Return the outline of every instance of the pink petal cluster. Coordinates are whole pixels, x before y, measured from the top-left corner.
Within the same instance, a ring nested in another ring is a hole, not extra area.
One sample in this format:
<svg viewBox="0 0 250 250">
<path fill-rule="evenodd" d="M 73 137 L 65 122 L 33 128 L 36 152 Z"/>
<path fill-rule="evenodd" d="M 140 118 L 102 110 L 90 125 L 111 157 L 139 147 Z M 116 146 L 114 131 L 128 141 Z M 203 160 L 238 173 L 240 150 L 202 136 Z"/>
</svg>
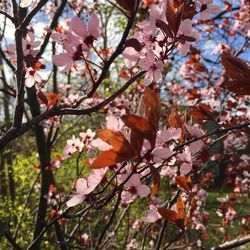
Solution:
<svg viewBox="0 0 250 250">
<path fill-rule="evenodd" d="M 98 39 L 100 35 L 99 21 L 97 16 L 93 13 L 90 17 L 87 26 L 77 15 L 71 20 L 70 25 L 69 31 L 62 33 L 52 33 L 52 39 L 61 45 L 63 49 L 63 53 L 57 54 L 58 55 L 53 55 L 52 60 L 53 58 L 53 64 L 59 67 L 64 67 L 62 71 L 66 73 L 71 69 L 73 62 L 80 60 L 84 60 L 84 54 L 89 51 L 94 41 Z"/>
<path fill-rule="evenodd" d="M 77 205 L 81 203 L 86 197 L 89 194 L 99 185 L 103 178 L 105 174 L 106 170 L 104 169 L 99 169 L 97 170 L 92 170 L 88 176 L 87 178 L 81 178 L 77 179 L 75 183 L 76 193 L 70 200 L 66 203 L 68 207 L 72 207 Z"/>
<path fill-rule="evenodd" d="M 153 82 L 160 83 L 163 79 L 162 73 L 164 68 L 167 64 L 167 59 L 168 50 L 171 46 L 174 41 L 172 36 L 165 34 L 158 24 L 159 20 L 167 25 L 167 22 L 165 14 L 166 6 L 166 1 L 159 1 L 159 4 L 150 4 L 150 15 L 148 19 L 137 24 L 138 29 L 134 34 L 132 38 L 138 41 L 142 48 L 139 50 L 132 46 L 130 47 L 126 47 L 123 52 L 123 56 L 125 59 L 125 63 L 127 67 L 131 69 L 137 66 L 142 70 L 146 71 L 144 82 L 146 86 L 150 85 Z M 198 33 L 192 27 L 192 22 L 190 19 L 186 19 L 181 22 L 177 36 L 188 36 L 194 38 L 194 40 L 200 37 Z M 183 56 L 187 54 L 190 46 L 190 42 L 184 40 L 178 43 L 178 47 L 181 52 Z"/>
<path fill-rule="evenodd" d="M 214 4 L 213 5 L 214 0 L 199 0 L 199 5 L 201 6 L 200 9 L 200 16 L 201 20 L 205 20 L 209 19 L 212 14 L 216 14 L 220 13 L 221 10 L 219 6 Z"/>
<path fill-rule="evenodd" d="M 122 200 L 122 202 L 127 204 L 133 202 L 138 196 L 141 198 L 147 197 L 150 193 L 150 191 L 149 187 L 141 183 L 140 176 L 140 175 L 136 173 L 132 175 L 130 170 L 125 172 L 119 176 L 119 182 L 124 182 L 131 174 L 131 177 L 125 182 L 124 187 L 125 190 L 123 191 L 121 196 Z"/>
</svg>

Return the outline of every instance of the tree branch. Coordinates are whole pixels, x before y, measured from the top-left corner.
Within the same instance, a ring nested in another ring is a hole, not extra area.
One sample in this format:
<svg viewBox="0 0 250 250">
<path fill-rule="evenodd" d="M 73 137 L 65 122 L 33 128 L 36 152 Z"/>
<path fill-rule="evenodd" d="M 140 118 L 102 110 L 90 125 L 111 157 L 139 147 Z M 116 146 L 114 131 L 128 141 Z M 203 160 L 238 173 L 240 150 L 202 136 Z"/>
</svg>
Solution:
<svg viewBox="0 0 250 250">
<path fill-rule="evenodd" d="M 10 244 L 11 242 L 11 244 L 15 250 L 22 250 L 22 249 L 16 242 L 12 237 L 6 230 L 4 233 L 4 235 L 9 242 Z"/>
<path fill-rule="evenodd" d="M 240 237 L 231 241 L 228 241 L 222 244 L 211 248 L 211 250 L 224 250 L 231 249 L 241 246 L 250 242 L 250 234 L 246 235 L 248 236 Z"/>
<path fill-rule="evenodd" d="M 53 107 L 52 109 L 48 110 L 40 115 L 34 118 L 28 122 L 24 124 L 23 124 L 22 128 L 18 131 L 17 129 L 13 128 L 12 128 L 5 133 L 1 138 L 0 136 L 0 150 L 4 148 L 9 142 L 15 139 L 26 132 L 27 131 L 33 126 L 50 117 L 56 116 L 59 115 L 89 115 L 94 112 L 96 112 L 111 102 L 117 97 L 120 95 L 132 84 L 146 72 L 142 71 L 133 77 L 119 89 L 119 90 L 109 97 L 102 102 L 93 107 L 85 109 L 64 109 L 63 110 L 64 106 Z"/>
<path fill-rule="evenodd" d="M 30 23 L 32 19 L 38 12 L 48 1 L 49 0 L 40 0 L 38 3 L 25 18 L 19 26 L 19 27 L 17 28 L 21 30 L 26 28 Z"/>
<path fill-rule="evenodd" d="M 13 24 L 15 21 L 15 19 L 8 13 L 2 10 L 0 10 L 0 14 L 4 15 L 6 17 L 12 21 Z"/>
</svg>

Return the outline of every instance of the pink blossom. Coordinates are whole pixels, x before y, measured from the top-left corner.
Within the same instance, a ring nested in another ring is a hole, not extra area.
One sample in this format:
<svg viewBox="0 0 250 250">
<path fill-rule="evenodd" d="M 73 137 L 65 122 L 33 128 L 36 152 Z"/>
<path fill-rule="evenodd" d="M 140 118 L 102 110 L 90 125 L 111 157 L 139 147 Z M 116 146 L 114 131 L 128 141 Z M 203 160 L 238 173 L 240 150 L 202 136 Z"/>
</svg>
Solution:
<svg viewBox="0 0 250 250">
<path fill-rule="evenodd" d="M 124 59 L 125 57 L 125 63 L 126 67 L 130 69 L 131 68 L 135 66 L 138 61 L 140 57 L 141 53 L 135 50 L 134 48 L 130 47 L 126 47 L 123 52 L 123 54 L 122 52 Z"/>
<path fill-rule="evenodd" d="M 23 54 L 26 56 L 30 55 L 31 56 L 35 57 L 36 55 L 39 51 L 39 49 L 35 49 L 40 45 L 40 41 L 35 41 L 35 36 L 33 32 L 29 31 L 25 39 L 23 39 L 22 46 L 23 50 Z"/>
<path fill-rule="evenodd" d="M 148 212 L 146 216 L 142 218 L 142 220 L 148 223 L 153 223 L 160 219 L 161 217 L 161 216 L 158 212 L 156 206 L 152 205 L 150 205 Z"/>
<path fill-rule="evenodd" d="M 21 0 L 20 5 L 21 8 L 26 8 L 32 5 L 35 5 L 37 2 L 37 0 Z"/>
<path fill-rule="evenodd" d="M 96 170 L 92 170 L 87 179 L 83 178 L 81 178 L 77 179 L 75 183 L 76 193 L 70 200 L 66 203 L 68 207 L 72 207 L 77 205 L 81 203 L 86 197 L 86 195 L 90 194 L 99 184 L 102 180 L 105 174 L 105 171 L 107 170 L 102 169 L 98 169 Z"/>
<path fill-rule="evenodd" d="M 237 213 L 232 207 L 228 207 L 228 209 L 225 215 L 225 217 L 229 223 L 230 222 L 234 220 L 237 215 Z"/>
<path fill-rule="evenodd" d="M 192 21 L 189 19 L 185 19 L 181 24 L 178 31 L 178 35 L 182 35 L 192 37 L 196 39 L 198 39 L 200 38 L 200 34 L 192 28 Z M 187 54 L 190 47 L 190 43 L 189 42 L 185 42 L 183 43 L 179 43 L 179 45 L 178 47 L 183 57 L 184 56 Z"/>
<path fill-rule="evenodd" d="M 122 120 L 120 120 L 122 119 L 113 115 L 108 115 L 106 118 L 106 128 L 111 129 L 109 130 L 118 131 L 116 132 L 122 131 L 122 130 L 124 126 L 124 124 Z"/>
<path fill-rule="evenodd" d="M 153 157 L 154 164 L 155 163 L 162 162 L 163 160 L 167 160 L 169 158 L 173 155 L 173 151 L 172 150 L 168 148 L 159 147 L 155 149 L 154 149 L 152 153 Z"/>
<path fill-rule="evenodd" d="M 84 143 L 78 138 L 77 138 L 73 135 L 71 139 L 69 140 L 67 140 L 67 144 L 65 148 L 64 149 L 64 157 L 67 158 L 73 154 L 74 153 L 78 151 L 79 152 L 81 152 L 84 146 Z"/>
<path fill-rule="evenodd" d="M 93 139 L 96 133 L 91 130 L 92 129 L 87 129 L 87 130 L 86 132 L 82 132 L 80 133 L 80 137 L 81 137 L 83 142 L 84 142 L 85 145 L 90 143 Z"/>
<path fill-rule="evenodd" d="M 123 191 L 122 194 L 122 201 L 125 203 L 130 203 L 138 196 L 142 198 L 147 197 L 150 193 L 150 189 L 145 185 L 141 184 L 140 177 L 140 175 L 138 174 L 133 174 L 129 179 L 124 185 L 127 189 L 128 187 L 128 191 Z M 129 171 L 126 173 L 121 175 L 119 179 L 120 182 L 122 182 L 126 180 L 126 178 L 132 173 Z"/>
<path fill-rule="evenodd" d="M 30 88 L 34 86 L 36 82 L 37 83 L 41 83 L 42 81 L 42 79 L 40 75 L 31 67 L 27 69 L 25 77 L 25 83 L 26 87 Z"/>
<path fill-rule="evenodd" d="M 59 67 L 64 67 L 64 69 L 60 72 L 65 73 L 67 73 L 71 68 L 73 63 L 73 59 L 74 53 L 72 53 L 66 52 L 58 55 L 54 55 L 52 56 L 53 64 Z"/>
<path fill-rule="evenodd" d="M 203 141 L 201 139 L 199 140 L 198 140 L 194 142 L 190 143 L 189 148 L 191 153 L 195 154 L 196 153 L 200 151 L 204 145 Z M 186 127 L 189 133 L 193 138 L 197 138 L 202 136 L 203 134 L 204 136 L 204 131 L 201 130 L 201 129 L 194 127 L 193 127 L 186 125 Z"/>
<path fill-rule="evenodd" d="M 88 26 L 86 26 L 82 20 L 77 16 L 76 16 L 71 20 L 70 27 L 70 31 L 71 31 L 81 39 L 82 43 L 82 50 L 84 51 L 88 51 L 94 40 L 96 40 L 100 35 L 99 21 L 97 15 L 93 13 L 92 14 L 89 21 L 88 22 Z"/>
<path fill-rule="evenodd" d="M 101 151 L 106 151 L 112 149 L 112 146 L 105 142 L 99 138 L 95 139 L 90 143 L 90 147 L 91 146 L 95 148 L 97 148 Z"/>
<path fill-rule="evenodd" d="M 239 29 L 248 37 L 250 37 L 250 8 L 249 1 L 247 0 L 242 0 L 241 2 L 241 6 L 239 14 L 236 18 L 236 20 L 233 29 L 234 31 L 238 31 Z"/>
<path fill-rule="evenodd" d="M 87 26 L 84 23 L 80 18 L 76 16 L 71 20 L 70 27 L 70 31 L 65 34 L 59 33 L 52 33 L 52 39 L 53 39 L 63 46 L 64 52 L 57 55 L 53 55 L 52 60 L 53 58 L 53 64 L 59 67 L 65 67 L 62 71 L 64 73 L 68 72 L 71 68 L 74 61 L 83 60 L 83 53 L 88 51 L 95 40 L 100 36 L 99 21 L 96 15 L 93 12 Z"/>
<path fill-rule="evenodd" d="M 145 75 L 144 82 L 145 80 L 145 86 L 151 85 L 152 81 L 158 82 L 157 83 L 162 81 L 162 76 L 163 64 L 162 60 L 159 60 L 155 61 L 155 56 L 153 51 L 152 50 L 148 50 L 145 57 L 139 61 L 139 65 L 142 69 L 147 71 Z"/>
<path fill-rule="evenodd" d="M 157 133 L 156 141 L 156 145 L 162 145 L 172 140 L 176 140 L 180 139 L 182 131 L 181 128 L 168 128 L 167 130 L 159 131 Z"/>
<path fill-rule="evenodd" d="M 35 37 L 34 32 L 30 31 L 29 31 L 26 36 L 26 38 L 23 38 L 22 41 L 22 47 L 24 56 L 28 56 L 35 57 L 39 51 L 39 49 L 37 49 L 40 44 L 40 41 L 35 41 Z M 7 52 L 11 60 L 15 58 L 16 50 L 16 46 L 13 44 L 9 44 L 8 46 L 8 50 Z"/>
<path fill-rule="evenodd" d="M 182 166 L 181 164 L 180 171 L 181 175 L 187 175 L 192 169 L 193 163 L 191 154 L 190 150 L 188 146 L 186 146 L 183 152 L 184 153 L 178 154 L 178 158 L 179 157 L 182 162 L 183 160 Z"/>
<path fill-rule="evenodd" d="M 201 7 L 200 16 L 201 20 L 205 20 L 209 19 L 211 14 L 216 14 L 220 13 L 220 7 L 217 5 L 213 4 L 213 0 L 199 0 Z"/>
</svg>

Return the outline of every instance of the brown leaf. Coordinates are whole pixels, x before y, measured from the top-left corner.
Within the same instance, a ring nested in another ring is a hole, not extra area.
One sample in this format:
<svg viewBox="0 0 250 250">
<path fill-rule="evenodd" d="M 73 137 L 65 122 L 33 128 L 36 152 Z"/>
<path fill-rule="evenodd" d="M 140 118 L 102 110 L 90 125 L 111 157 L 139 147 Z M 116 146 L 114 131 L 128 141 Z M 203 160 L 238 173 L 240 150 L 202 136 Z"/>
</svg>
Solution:
<svg viewBox="0 0 250 250">
<path fill-rule="evenodd" d="M 230 91 L 236 94 L 241 95 L 250 95 L 250 77 L 248 77 L 244 79 L 234 80 L 230 80 L 224 83 L 223 84 L 224 87 Z"/>
<path fill-rule="evenodd" d="M 48 99 L 47 105 L 47 109 L 48 109 L 53 106 L 55 106 L 59 103 L 60 99 L 60 97 L 57 93 L 51 92 L 50 91 L 47 95 L 47 101 Z"/>
<path fill-rule="evenodd" d="M 150 168 L 151 174 L 153 181 L 153 183 L 151 191 L 151 196 L 154 196 L 159 192 L 161 179 L 160 175 L 158 171 L 154 166 L 150 164 Z"/>
<path fill-rule="evenodd" d="M 178 186 L 188 192 L 190 192 L 192 187 L 192 181 L 190 177 L 178 176 L 177 177 L 176 175 L 175 180 Z"/>
<path fill-rule="evenodd" d="M 155 131 L 159 130 L 158 129 L 159 121 L 161 113 L 161 106 L 160 95 L 158 89 L 152 89 L 146 88 L 145 91 L 142 102 L 142 117 L 143 117 L 150 122 L 153 126 Z"/>
<path fill-rule="evenodd" d="M 146 119 L 133 115 L 123 115 L 121 118 L 122 120 L 125 124 L 128 127 L 133 131 L 151 142 L 153 138 L 153 132 L 154 134 L 153 127 Z"/>
<path fill-rule="evenodd" d="M 174 211 L 170 209 L 164 208 L 157 208 L 157 209 L 161 216 L 167 220 L 172 222 L 182 229 L 183 231 L 185 228 L 184 221 L 185 217 L 181 217 L 179 214 Z"/>
<path fill-rule="evenodd" d="M 114 151 L 117 152 L 119 152 L 121 154 L 125 153 L 126 154 L 133 155 L 133 156 L 135 155 L 135 151 L 133 147 L 127 140 L 121 132 L 116 132 L 108 129 L 105 129 L 97 131 L 97 135 L 104 141 L 112 146 Z"/>
<path fill-rule="evenodd" d="M 160 28 L 161 29 L 164 34 L 165 32 L 166 37 L 174 38 L 173 37 L 173 35 L 170 28 L 168 24 L 159 19 L 156 19 L 156 26 Z"/>
<path fill-rule="evenodd" d="M 178 109 L 174 108 L 173 109 L 172 108 L 168 119 L 168 123 L 171 128 L 182 128 L 183 124 L 183 122 L 179 114 L 178 113 Z"/>
<path fill-rule="evenodd" d="M 106 167 L 114 165 L 118 163 L 120 163 L 126 160 L 132 159 L 130 155 L 122 155 L 112 149 L 112 150 L 105 151 L 101 152 L 101 153 L 94 161 L 90 166 L 90 168 L 95 169 L 103 168 Z"/>
<path fill-rule="evenodd" d="M 190 42 L 195 42 L 196 40 L 196 38 L 188 36 L 182 35 L 179 36 L 175 39 L 181 42 L 187 42 L 185 41 Z"/>
<path fill-rule="evenodd" d="M 141 43 L 135 38 L 131 38 L 127 40 L 126 41 L 124 45 L 126 47 L 132 47 L 137 51 L 141 51 L 142 47 Z"/>
<path fill-rule="evenodd" d="M 134 13 L 135 9 L 135 7 L 136 1 L 134 0 L 117 0 L 117 2 L 120 6 L 126 10 L 131 13 Z"/>
<path fill-rule="evenodd" d="M 48 102 L 48 100 L 45 94 L 40 90 L 39 91 L 38 90 L 36 94 L 39 99 L 47 106 Z"/>
<path fill-rule="evenodd" d="M 176 211 L 181 218 L 184 218 L 185 216 L 185 206 L 181 196 L 179 196 L 176 204 Z"/>
<path fill-rule="evenodd" d="M 234 57 L 230 56 L 232 55 L 222 54 L 221 58 L 223 59 L 221 61 L 225 69 L 226 73 L 227 76 L 235 80 L 242 80 L 248 78 L 249 78 L 250 72 L 250 67 L 242 60 L 238 58 Z"/>
<path fill-rule="evenodd" d="M 184 7 L 184 3 L 180 4 L 177 9 L 174 6 L 173 1 L 169 0 L 168 0 L 166 6 L 166 17 L 169 25 L 174 34 L 177 34 L 182 18 Z"/>
</svg>

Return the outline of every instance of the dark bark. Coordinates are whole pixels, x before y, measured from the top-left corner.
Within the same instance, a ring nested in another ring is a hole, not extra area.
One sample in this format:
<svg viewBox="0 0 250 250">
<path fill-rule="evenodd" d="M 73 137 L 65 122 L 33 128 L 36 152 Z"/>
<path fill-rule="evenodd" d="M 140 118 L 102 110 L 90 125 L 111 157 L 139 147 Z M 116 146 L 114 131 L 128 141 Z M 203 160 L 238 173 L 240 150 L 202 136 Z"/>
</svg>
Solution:
<svg viewBox="0 0 250 250">
<path fill-rule="evenodd" d="M 36 140 L 37 149 L 39 156 L 41 172 L 41 188 L 39 202 L 38 209 L 35 226 L 34 231 L 34 240 L 38 236 L 46 224 L 47 206 L 47 201 L 46 197 L 49 191 L 49 187 L 53 182 L 53 175 L 49 168 L 50 164 L 50 149 L 46 143 L 46 137 L 43 128 L 40 124 L 37 124 L 34 129 L 35 136 Z M 27 89 L 28 97 L 28 101 L 31 111 L 32 117 L 36 117 L 41 113 L 39 104 L 37 100 L 35 88 L 34 87 L 30 89 Z M 36 245 L 31 249 L 39 249 L 41 242 L 42 241 L 38 241 Z"/>
</svg>

